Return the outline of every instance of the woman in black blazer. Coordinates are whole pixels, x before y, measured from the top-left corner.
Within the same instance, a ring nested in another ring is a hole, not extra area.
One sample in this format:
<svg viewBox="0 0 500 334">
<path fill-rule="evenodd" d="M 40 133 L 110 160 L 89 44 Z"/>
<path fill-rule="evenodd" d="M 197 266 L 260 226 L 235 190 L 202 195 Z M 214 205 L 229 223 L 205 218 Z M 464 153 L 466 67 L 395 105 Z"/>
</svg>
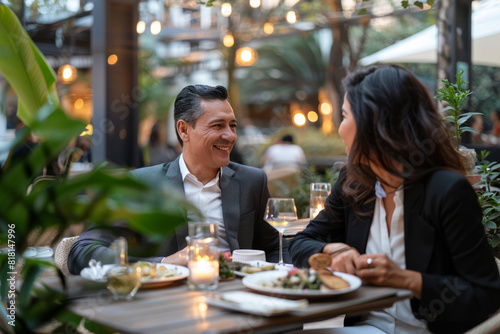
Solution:
<svg viewBox="0 0 500 334">
<path fill-rule="evenodd" d="M 345 321 L 346 325 L 366 326 L 362 329 L 376 333 L 384 332 L 405 333 L 420 332 L 461 333 L 483 321 L 500 307 L 500 276 L 481 223 L 482 213 L 474 191 L 465 177 L 461 159 L 449 141 L 449 133 L 426 88 L 408 71 L 398 66 L 373 66 L 356 71 L 346 78 L 346 94 L 342 112 L 343 118 L 339 132 L 345 143 L 348 161 L 325 204 L 325 208 L 304 230 L 295 237 L 289 248 L 294 265 L 305 268 L 310 255 L 321 252 L 333 255 L 331 269 L 356 275 L 369 284 L 409 289 L 415 294 L 411 300 L 397 303 L 392 308 Z"/>
</svg>

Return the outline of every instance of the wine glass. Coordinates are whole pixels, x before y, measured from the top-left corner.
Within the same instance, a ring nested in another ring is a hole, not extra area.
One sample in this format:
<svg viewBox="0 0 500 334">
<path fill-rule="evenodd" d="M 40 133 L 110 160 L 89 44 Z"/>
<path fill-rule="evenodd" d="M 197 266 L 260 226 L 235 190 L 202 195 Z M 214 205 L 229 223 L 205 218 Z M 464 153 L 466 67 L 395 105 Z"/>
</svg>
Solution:
<svg viewBox="0 0 500 334">
<path fill-rule="evenodd" d="M 297 220 L 297 216 L 295 204 L 293 198 L 269 198 L 267 203 L 265 215 L 264 220 L 276 229 L 279 233 L 279 262 L 276 266 L 277 269 L 284 269 L 287 267 L 283 261 L 282 250 L 282 236 L 285 229 L 288 224 L 293 221 Z"/>
</svg>

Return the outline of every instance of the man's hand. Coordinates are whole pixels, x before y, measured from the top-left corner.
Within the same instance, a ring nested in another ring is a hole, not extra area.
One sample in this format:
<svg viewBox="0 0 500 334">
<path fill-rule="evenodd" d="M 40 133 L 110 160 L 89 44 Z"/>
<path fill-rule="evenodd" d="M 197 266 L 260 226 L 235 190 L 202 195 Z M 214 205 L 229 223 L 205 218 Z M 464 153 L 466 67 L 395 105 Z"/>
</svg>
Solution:
<svg viewBox="0 0 500 334">
<path fill-rule="evenodd" d="M 161 263 L 165 263 L 177 265 L 186 266 L 187 264 L 187 247 L 185 247 L 185 248 L 169 256 L 165 257 L 162 259 Z"/>
</svg>

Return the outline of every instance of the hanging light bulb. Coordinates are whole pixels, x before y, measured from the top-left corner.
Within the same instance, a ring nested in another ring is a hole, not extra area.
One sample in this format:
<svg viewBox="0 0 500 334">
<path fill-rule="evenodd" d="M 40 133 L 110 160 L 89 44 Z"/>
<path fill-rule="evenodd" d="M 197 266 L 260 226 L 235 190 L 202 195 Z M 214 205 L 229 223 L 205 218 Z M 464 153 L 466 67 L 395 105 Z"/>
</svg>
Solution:
<svg viewBox="0 0 500 334">
<path fill-rule="evenodd" d="M 146 24 L 145 21 L 141 21 L 143 20 L 139 21 L 138 22 L 136 28 L 137 33 L 140 34 L 144 33 L 146 28 Z"/>
<path fill-rule="evenodd" d="M 260 7 L 261 3 L 261 0 L 249 0 L 249 4 L 252 8 L 256 8 Z"/>
<path fill-rule="evenodd" d="M 153 35 L 158 35 L 161 31 L 161 24 L 160 22 L 156 20 L 151 23 L 150 30 Z"/>
<path fill-rule="evenodd" d="M 263 27 L 263 29 L 264 33 L 269 35 L 273 33 L 274 31 L 274 25 L 270 22 L 266 22 Z"/>
<path fill-rule="evenodd" d="M 236 56 L 235 60 L 238 66 L 250 66 L 254 64 L 257 60 L 258 56 L 256 51 L 253 49 L 249 47 L 242 47 L 244 48 L 239 48 L 236 52 Z"/>
<path fill-rule="evenodd" d="M 108 58 L 108 64 L 111 65 L 115 65 L 118 61 L 118 56 L 115 54 L 111 54 Z"/>
<path fill-rule="evenodd" d="M 317 113 L 314 111 L 309 111 L 307 115 L 307 119 L 311 122 L 317 122 L 319 118 Z"/>
<path fill-rule="evenodd" d="M 69 64 L 67 64 L 62 66 L 58 69 L 58 76 L 61 82 L 65 84 L 68 84 L 74 81 L 77 77 L 77 69 Z"/>
<path fill-rule="evenodd" d="M 332 107 L 328 102 L 324 102 L 320 104 L 320 111 L 325 115 L 327 115 L 331 113 L 332 111 Z"/>
<path fill-rule="evenodd" d="M 287 12 L 286 16 L 286 20 L 289 24 L 293 24 L 296 23 L 297 19 L 297 15 L 295 11 L 291 10 Z"/>
<path fill-rule="evenodd" d="M 223 45 L 228 48 L 233 46 L 234 44 L 234 39 L 233 35 L 229 34 L 228 34 L 223 37 Z"/>
<path fill-rule="evenodd" d="M 221 7 L 221 14 L 225 17 L 229 17 L 231 15 L 232 11 L 232 7 L 230 3 L 223 3 Z"/>
<path fill-rule="evenodd" d="M 301 112 L 297 112 L 293 117 L 293 119 L 292 120 L 295 125 L 300 127 L 306 124 L 306 119 L 305 115 Z"/>
</svg>

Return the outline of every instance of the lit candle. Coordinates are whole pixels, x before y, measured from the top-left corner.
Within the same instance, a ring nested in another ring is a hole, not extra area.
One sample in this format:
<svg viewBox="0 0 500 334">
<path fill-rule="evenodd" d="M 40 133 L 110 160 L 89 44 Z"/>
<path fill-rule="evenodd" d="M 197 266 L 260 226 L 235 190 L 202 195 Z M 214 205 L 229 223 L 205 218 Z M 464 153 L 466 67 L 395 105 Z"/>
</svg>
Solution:
<svg viewBox="0 0 500 334">
<path fill-rule="evenodd" d="M 190 270 L 190 281 L 194 284 L 202 284 L 209 285 L 213 284 L 217 277 L 217 268 L 215 266 L 213 261 L 207 261 L 204 259 L 199 260 L 201 261 L 196 262 L 194 261 L 190 262 L 189 268 Z"/>
<path fill-rule="evenodd" d="M 319 213 L 319 212 L 323 210 L 323 206 L 320 204 L 319 203 L 316 209 L 312 209 L 314 210 L 311 215 L 311 219 L 316 217 Z"/>
</svg>

